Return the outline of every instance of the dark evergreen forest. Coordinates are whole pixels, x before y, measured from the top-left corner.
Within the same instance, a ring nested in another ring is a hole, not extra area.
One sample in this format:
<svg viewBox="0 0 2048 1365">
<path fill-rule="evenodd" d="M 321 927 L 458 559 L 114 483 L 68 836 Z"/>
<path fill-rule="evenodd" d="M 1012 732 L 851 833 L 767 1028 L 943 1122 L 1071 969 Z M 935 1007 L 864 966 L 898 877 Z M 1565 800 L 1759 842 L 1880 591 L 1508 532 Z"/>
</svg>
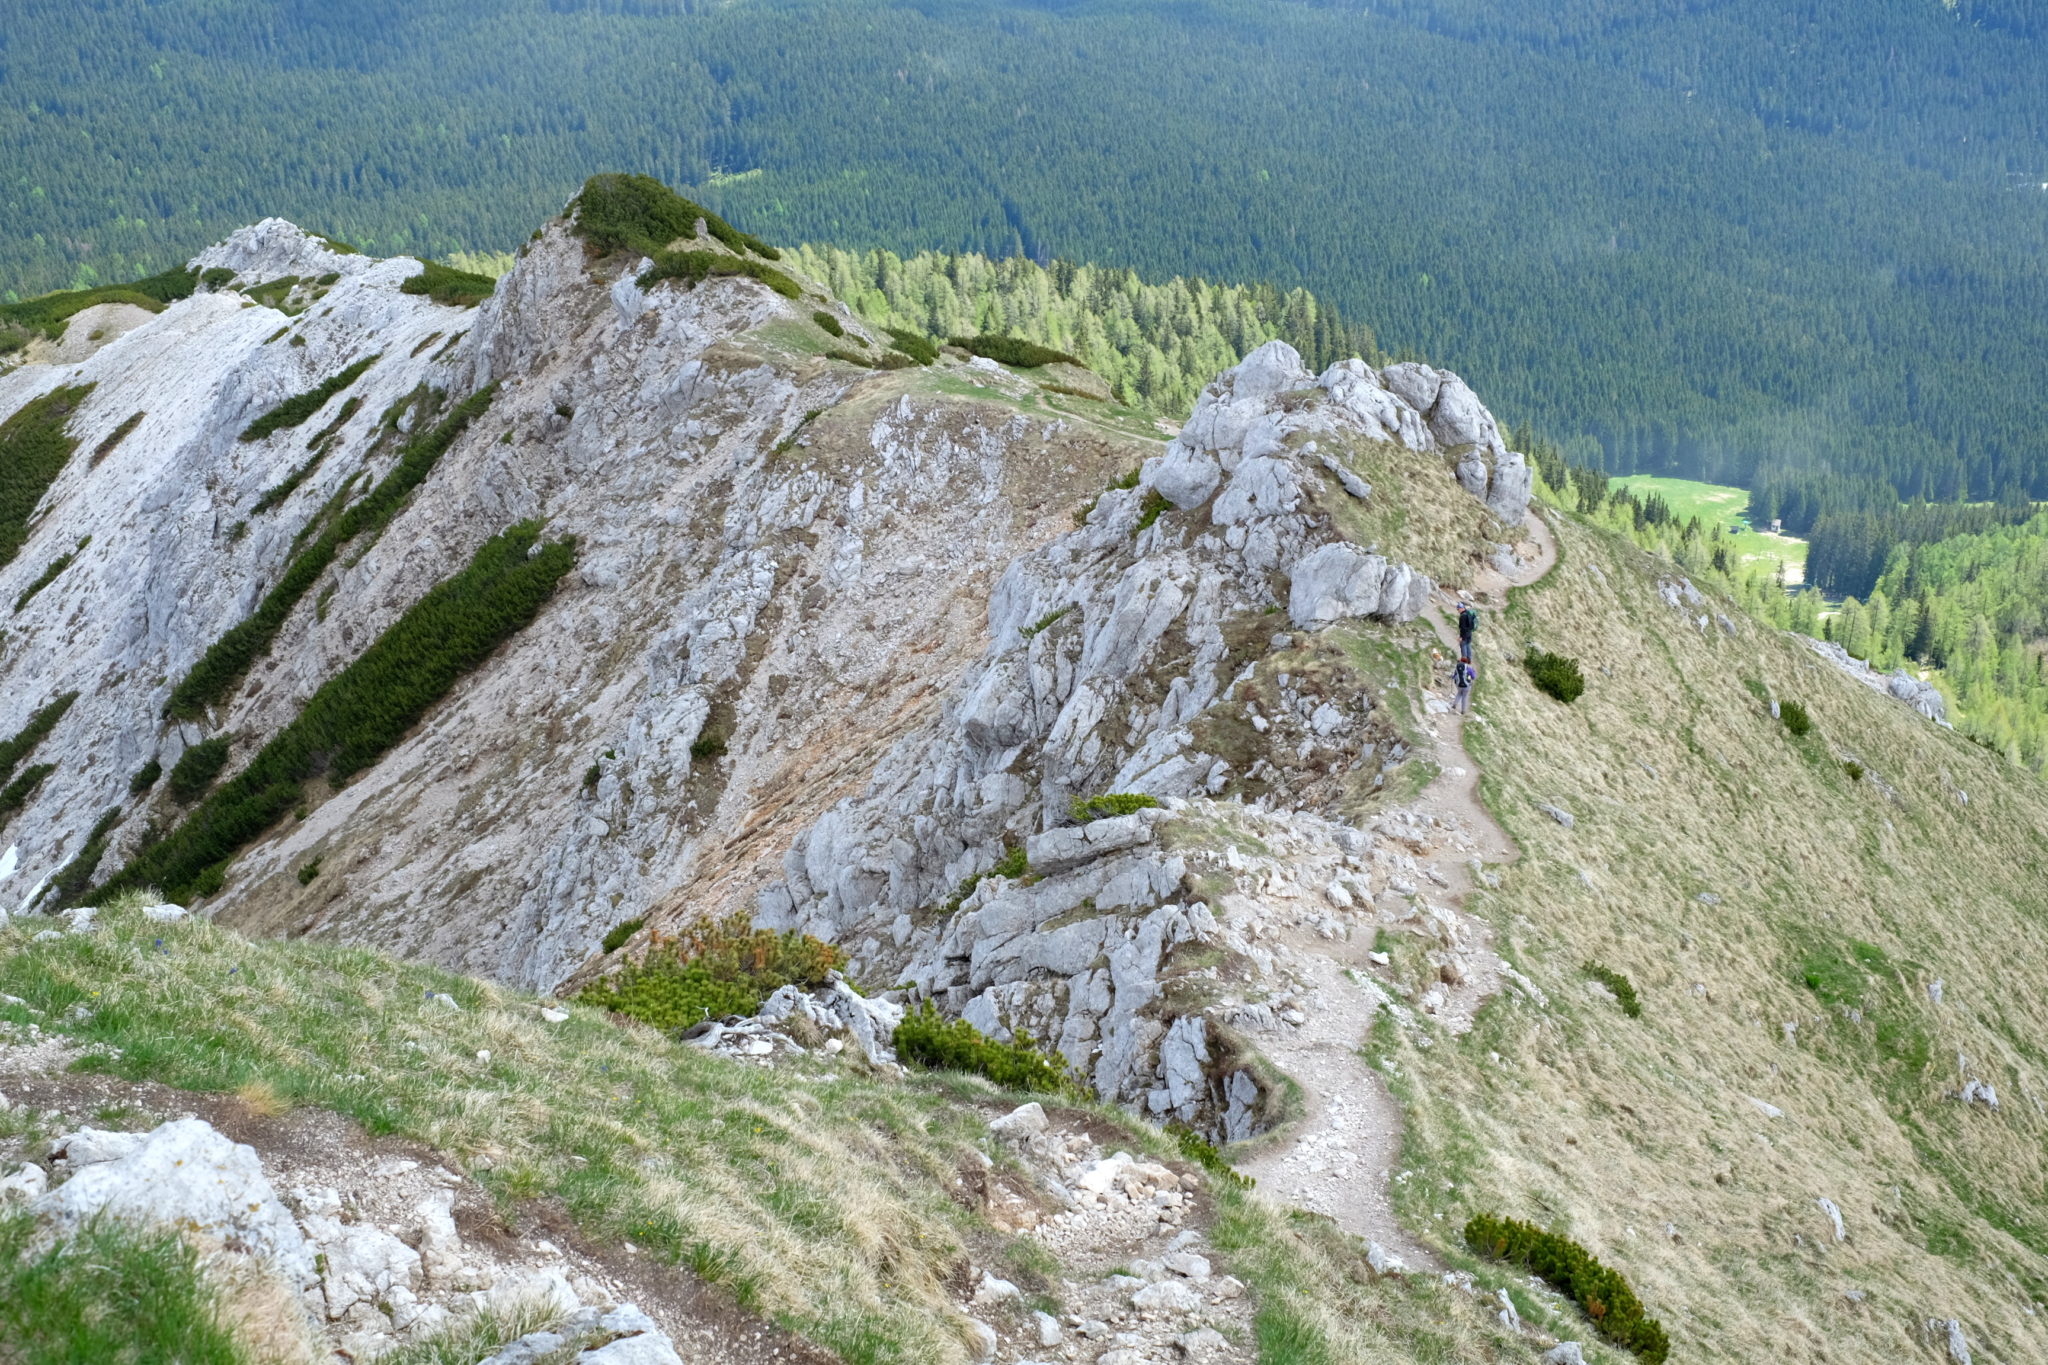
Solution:
<svg viewBox="0 0 2048 1365">
<path fill-rule="evenodd" d="M 686 187 L 746 230 L 778 242 L 1015 254 L 1307 289 L 1375 331 L 1385 349 L 1457 368 L 1510 420 L 1531 422 L 1591 465 L 1748 484 L 1801 472 L 1902 500 L 2048 498 L 2048 386 L 2048 15 L 2031 0 L 1040 0 L 9 0 L 0 49 L 0 290 L 19 295 L 152 274 L 240 223 L 274 212 L 383 253 L 510 247 L 600 169 L 640 170 Z"/>
</svg>

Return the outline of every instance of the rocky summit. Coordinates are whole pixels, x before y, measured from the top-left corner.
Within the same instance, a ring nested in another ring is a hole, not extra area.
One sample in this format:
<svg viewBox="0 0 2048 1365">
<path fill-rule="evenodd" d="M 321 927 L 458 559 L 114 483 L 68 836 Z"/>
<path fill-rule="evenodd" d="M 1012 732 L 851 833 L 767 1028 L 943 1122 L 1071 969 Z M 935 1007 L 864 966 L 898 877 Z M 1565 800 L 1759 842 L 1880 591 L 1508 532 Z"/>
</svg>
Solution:
<svg viewBox="0 0 2048 1365">
<path fill-rule="evenodd" d="M 1962 740 L 1927 682 L 1783 636 L 1549 486 L 1460 376 L 1413 361 L 1323 367 L 1269 340 L 1214 377 L 1177 429 L 1127 406 L 1070 355 L 997 335 L 937 339 L 874 324 L 782 254 L 646 180 L 599 176 L 493 280 L 415 258 L 376 259 L 274 218 L 232 234 L 159 289 L 79 308 L 0 381 L 0 1030 L 0 1242 L 52 1284 L 79 1253 L 163 1266 L 190 1360 L 739 1361 L 1257 1361 L 2027 1358 L 2044 1349 L 2039 1079 L 2032 970 L 2000 951 L 2038 929 L 2039 783 Z M 1959 840 L 1999 854 L 1959 868 Z"/>
</svg>

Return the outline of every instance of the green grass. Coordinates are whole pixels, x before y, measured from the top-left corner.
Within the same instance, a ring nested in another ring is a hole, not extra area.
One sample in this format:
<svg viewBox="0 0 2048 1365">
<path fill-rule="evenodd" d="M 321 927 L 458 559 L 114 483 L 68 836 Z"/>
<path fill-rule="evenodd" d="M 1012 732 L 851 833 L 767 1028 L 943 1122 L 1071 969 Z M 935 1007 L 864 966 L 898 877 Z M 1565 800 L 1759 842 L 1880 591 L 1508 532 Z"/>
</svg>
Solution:
<svg viewBox="0 0 2048 1365">
<path fill-rule="evenodd" d="M 305 781 L 324 774 L 337 785 L 374 762 L 467 673 L 536 616 L 575 559 L 572 538 L 541 544 L 539 523 L 519 523 L 482 545 L 468 566 L 430 590 L 353 662 L 315 692 L 297 717 L 163 840 L 144 849 L 101 890 L 101 898 L 121 890 L 153 885 L 175 898 L 209 893 L 222 885 L 226 864 L 236 852 L 300 802 Z"/>
<path fill-rule="evenodd" d="M 68 422 L 95 387 L 89 384 L 55 389 L 23 405 L 0 426 L 0 568 L 13 561 L 29 537 L 28 522 L 42 498 L 67 463 L 78 442 L 68 432 Z"/>
<path fill-rule="evenodd" d="M 66 1033 L 93 1054 L 81 1068 L 198 1091 L 227 1092 L 261 1081 L 289 1105 L 331 1108 L 369 1132 L 426 1142 L 482 1184 L 509 1216 L 532 1198 L 552 1198 L 594 1239 L 634 1242 L 654 1262 L 690 1266 L 755 1308 L 829 1346 L 864 1339 L 874 1362 L 960 1361 L 958 1319 L 945 1283 L 979 1221 L 947 1195 L 954 1174 L 985 1139 L 985 1115 L 945 1085 L 914 1086 L 810 1068 L 798 1073 L 736 1065 L 576 1005 L 567 1024 L 543 1024 L 534 997 L 352 947 L 243 939 L 198 917 L 160 926 L 141 919 L 133 896 L 104 910 L 96 933 L 36 944 L 28 927 L 0 928 L 0 988 L 30 1008 L 0 1005 L 0 1016 Z"/>
<path fill-rule="evenodd" d="M 166 707 L 167 715 L 184 719 L 200 719 L 207 706 L 223 701 L 270 645 L 298 601 L 327 570 L 342 544 L 361 534 L 377 535 L 398 511 L 406 496 L 426 478 L 440 457 L 475 417 L 488 408 L 497 387 L 491 384 L 462 402 L 441 422 L 406 445 L 396 466 L 364 497 L 341 512 L 312 544 L 296 555 L 251 616 L 222 634 L 174 689 Z M 318 524 L 347 491 L 347 483 L 309 527 Z"/>
<path fill-rule="evenodd" d="M 38 1235 L 38 1220 L 20 1209 L 0 1209 L 0 1358 L 15 1365 L 255 1365 L 222 1322 L 218 1297 L 201 1273 L 197 1252 L 174 1231 L 142 1228 L 111 1220 L 89 1223 L 76 1236 L 47 1245 Z"/>
<path fill-rule="evenodd" d="M 1727 530 L 1730 554 L 1738 571 L 1759 565 L 1772 570 L 1782 565 L 1788 585 L 1802 582 L 1809 545 L 1805 540 L 1750 528 L 1746 512 L 1750 492 L 1743 488 L 1675 478 L 1638 475 L 1612 479 L 1612 486 L 1626 489 L 1639 498 L 1653 493 L 1662 498 L 1682 525 L 1697 515 L 1704 531 L 1718 525 Z"/>
<path fill-rule="evenodd" d="M 252 421 L 238 438 L 245 443 L 260 440 L 278 430 L 299 426 L 316 414 L 331 397 L 349 387 L 382 358 L 380 353 L 361 360 L 332 376 L 313 389 L 291 397 Z"/>
</svg>

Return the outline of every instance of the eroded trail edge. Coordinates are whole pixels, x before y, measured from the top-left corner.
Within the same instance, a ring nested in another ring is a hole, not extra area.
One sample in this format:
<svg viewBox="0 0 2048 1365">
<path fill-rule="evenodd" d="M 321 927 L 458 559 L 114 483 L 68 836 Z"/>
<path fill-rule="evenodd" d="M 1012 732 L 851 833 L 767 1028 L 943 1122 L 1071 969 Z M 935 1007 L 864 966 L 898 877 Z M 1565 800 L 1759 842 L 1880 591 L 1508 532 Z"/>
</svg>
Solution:
<svg viewBox="0 0 2048 1365">
<path fill-rule="evenodd" d="M 1440 979 L 1411 1002 L 1388 979 L 1389 959 L 1355 923 L 1346 938 L 1326 919 L 1297 911 L 1278 937 L 1292 951 L 1300 998 L 1259 1040 L 1264 1055 L 1299 1086 L 1299 1116 L 1239 1164 L 1264 1197 L 1328 1216 L 1347 1232 L 1378 1246 L 1376 1268 L 1390 1255 L 1409 1267 L 1435 1267 L 1435 1258 L 1400 1226 L 1391 1198 L 1402 1142 L 1402 1115 L 1383 1074 L 1366 1051 L 1371 1026 L 1383 1007 L 1417 1028 L 1422 1015 L 1462 1035 L 1509 974 L 1493 949 L 1493 928 L 1463 908 L 1474 883 L 1519 855 L 1512 841 L 1478 797 L 1479 768 L 1464 748 L 1464 725 L 1482 722 L 1451 707 L 1448 672 L 1458 650 L 1451 620 L 1459 595 L 1445 587 L 1425 615 L 1443 647 L 1432 689 L 1414 701 L 1438 774 L 1414 801 L 1376 816 L 1366 831 L 1371 844 L 1343 861 L 1370 878 L 1345 878 L 1343 866 L 1319 867 L 1312 857 L 1291 867 L 1291 885 L 1268 886 L 1284 900 L 1318 897 L 1342 904 L 1365 881 L 1374 926 L 1382 932 L 1420 935 Z M 1483 612 L 1477 647 L 1482 689 L 1499 656 L 1488 645 L 1486 624 L 1505 604 L 1507 590 L 1538 582 L 1556 562 L 1556 540 L 1532 511 L 1521 529 L 1523 540 L 1464 585 L 1465 597 Z M 1272 832 L 1275 853 L 1309 852 L 1320 840 L 1304 840 L 1291 850 L 1285 833 Z"/>
</svg>

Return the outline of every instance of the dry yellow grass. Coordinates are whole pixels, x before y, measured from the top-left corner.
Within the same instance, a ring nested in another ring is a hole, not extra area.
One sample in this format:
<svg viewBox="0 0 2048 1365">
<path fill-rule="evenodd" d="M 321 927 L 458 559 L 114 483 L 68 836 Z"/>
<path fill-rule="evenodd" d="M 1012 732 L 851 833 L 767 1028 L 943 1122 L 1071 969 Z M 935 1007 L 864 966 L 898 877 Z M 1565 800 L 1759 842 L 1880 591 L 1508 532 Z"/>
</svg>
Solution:
<svg viewBox="0 0 2048 1365">
<path fill-rule="evenodd" d="M 1510 993 L 1490 1004 L 1471 1036 L 1420 1050 L 1383 1038 L 1404 1078 L 1415 1178 L 1397 1187 L 1410 1223 L 1450 1247 L 1470 1213 L 1495 1210 L 1568 1232 L 1626 1275 L 1673 1335 L 1675 1359 L 1857 1362 L 1916 1358 L 1927 1317 L 1961 1319 L 1980 1360 L 2048 1360 L 2048 1225 L 2048 1125 L 2042 1041 L 2048 1034 L 2048 787 L 1834 671 L 1797 643 L 1744 620 L 1735 639 L 1658 599 L 1659 564 L 1613 538 L 1558 516 L 1561 564 L 1481 634 L 1483 687 L 1467 744 L 1485 769 L 1484 796 L 1525 853 L 1496 893 L 1475 895 L 1469 907 L 1498 925 L 1502 952 L 1550 994 L 1548 1010 Z M 1510 660 L 1531 642 L 1580 658 L 1588 689 L 1572 707 L 1539 694 Z M 1644 1016 L 1633 1021 L 1587 984 L 1588 959 L 1628 973 L 1642 995 Z M 1771 718 L 1764 696 L 1804 701 L 1816 727 L 1802 742 Z M 1967 1075 L 1997 1085 L 1997 1112 L 1953 1098 Z M 1840 1206 L 1849 1236 L 1839 1245 L 1817 1199 Z M 1570 831 L 1538 811 L 1552 801 L 1577 816 Z"/>
</svg>

